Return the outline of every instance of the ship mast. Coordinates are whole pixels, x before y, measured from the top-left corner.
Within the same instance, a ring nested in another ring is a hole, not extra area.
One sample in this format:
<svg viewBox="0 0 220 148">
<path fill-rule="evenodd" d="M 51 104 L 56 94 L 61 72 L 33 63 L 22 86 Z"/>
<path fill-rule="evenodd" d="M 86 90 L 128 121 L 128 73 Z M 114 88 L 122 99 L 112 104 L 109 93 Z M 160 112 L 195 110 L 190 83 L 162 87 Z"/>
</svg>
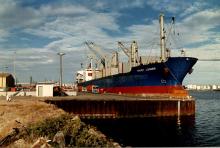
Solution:
<svg viewBox="0 0 220 148">
<path fill-rule="evenodd" d="M 160 42 L 161 54 L 160 59 L 161 57 L 161 61 L 165 61 L 165 57 L 166 59 L 165 54 L 165 48 L 166 50 L 165 45 L 165 36 L 164 21 L 164 15 L 162 14 L 161 13 L 159 17 L 160 29 Z"/>
</svg>

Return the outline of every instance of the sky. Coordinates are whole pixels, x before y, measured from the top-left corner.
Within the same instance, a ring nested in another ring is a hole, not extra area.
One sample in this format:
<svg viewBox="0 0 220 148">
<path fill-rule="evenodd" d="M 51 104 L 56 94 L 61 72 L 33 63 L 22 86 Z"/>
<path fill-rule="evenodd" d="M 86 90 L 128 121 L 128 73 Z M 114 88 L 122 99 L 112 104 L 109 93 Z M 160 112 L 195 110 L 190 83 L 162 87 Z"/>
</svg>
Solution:
<svg viewBox="0 0 220 148">
<path fill-rule="evenodd" d="M 184 84 L 220 84 L 220 0 L 193 0 L 180 0 L 176 1 L 168 0 L 27 0 L 0 0 L 0 71 L 15 73 L 19 82 L 29 82 L 31 76 L 34 81 L 54 80 L 59 81 L 59 59 L 58 52 L 64 52 L 63 61 L 63 81 L 67 83 L 73 83 L 75 74 L 81 67 L 81 63 L 87 60 L 86 56 L 88 49 L 85 45 L 85 41 L 91 41 L 95 43 L 104 50 L 109 52 L 113 50 L 119 51 L 122 57 L 124 56 L 118 47 L 117 42 L 122 41 L 128 48 L 133 40 L 137 41 L 140 53 L 147 56 L 152 55 L 156 55 L 160 51 L 159 46 L 159 29 L 158 18 L 161 12 L 165 15 L 166 26 L 169 32 L 171 17 L 175 16 L 175 30 L 169 34 L 170 39 L 167 43 L 168 47 L 174 49 L 170 52 L 174 56 L 179 56 L 181 48 L 185 50 L 187 56 L 197 57 L 199 60 L 194 67 L 194 72 L 185 78 Z"/>
</svg>

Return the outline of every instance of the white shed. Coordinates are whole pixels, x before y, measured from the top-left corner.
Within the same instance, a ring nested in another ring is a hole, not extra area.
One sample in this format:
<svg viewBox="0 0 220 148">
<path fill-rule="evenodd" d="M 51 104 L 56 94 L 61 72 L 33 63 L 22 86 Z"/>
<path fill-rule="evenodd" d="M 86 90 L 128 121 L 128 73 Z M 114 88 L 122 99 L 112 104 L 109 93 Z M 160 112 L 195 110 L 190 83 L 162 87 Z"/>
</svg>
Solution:
<svg viewBox="0 0 220 148">
<path fill-rule="evenodd" d="M 36 96 L 41 97 L 53 97 L 53 91 L 54 83 L 38 83 L 36 86 Z"/>
</svg>

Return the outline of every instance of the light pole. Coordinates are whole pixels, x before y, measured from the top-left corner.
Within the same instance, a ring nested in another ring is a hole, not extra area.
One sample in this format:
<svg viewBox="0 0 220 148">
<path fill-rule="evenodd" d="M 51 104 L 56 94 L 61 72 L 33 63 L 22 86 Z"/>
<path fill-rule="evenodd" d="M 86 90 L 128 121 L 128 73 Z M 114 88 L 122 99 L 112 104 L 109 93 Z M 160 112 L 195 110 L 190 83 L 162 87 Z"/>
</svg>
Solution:
<svg viewBox="0 0 220 148">
<path fill-rule="evenodd" d="M 63 75 L 62 68 L 62 56 L 66 54 L 65 53 L 59 52 L 60 53 L 56 53 L 60 56 L 60 80 L 59 83 L 61 89 L 62 87 L 62 79 Z"/>
<path fill-rule="evenodd" d="M 17 85 L 16 72 L 15 73 L 16 68 L 15 70 L 16 62 L 16 51 L 14 51 L 14 55 L 13 62 L 14 66 L 13 70 L 14 72 L 15 86 Z"/>
</svg>

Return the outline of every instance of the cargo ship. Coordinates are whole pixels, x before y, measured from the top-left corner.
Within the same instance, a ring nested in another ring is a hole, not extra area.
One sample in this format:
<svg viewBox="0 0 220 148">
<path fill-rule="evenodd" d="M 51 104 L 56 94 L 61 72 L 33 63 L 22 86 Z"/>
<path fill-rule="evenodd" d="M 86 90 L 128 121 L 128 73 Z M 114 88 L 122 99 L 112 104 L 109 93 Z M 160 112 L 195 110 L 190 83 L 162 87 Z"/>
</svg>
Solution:
<svg viewBox="0 0 220 148">
<path fill-rule="evenodd" d="M 125 47 L 122 42 L 118 42 L 119 47 L 121 47 L 123 51 L 128 57 L 128 62 L 123 63 L 118 61 L 118 53 L 114 52 L 111 58 L 107 59 L 105 55 L 99 54 L 99 56 L 97 56 L 99 49 L 95 49 L 95 44 L 86 42 L 87 46 L 92 50 L 97 52 L 93 52 L 95 53 L 98 58 L 99 66 L 94 67 L 93 65 L 95 62 L 94 58 L 90 57 L 90 61 L 89 65 L 86 69 L 78 71 L 76 75 L 76 80 L 78 88 L 78 91 L 92 92 L 97 93 L 112 93 L 123 94 L 140 95 L 144 96 L 149 95 L 156 95 L 179 96 L 183 97 L 188 96 L 188 92 L 185 89 L 182 83 L 187 73 L 191 73 L 193 65 L 197 62 L 197 58 L 185 56 L 184 52 L 183 50 L 181 55 L 176 57 L 170 57 L 170 49 L 166 48 L 166 32 L 164 26 L 164 15 L 160 14 L 159 18 L 160 30 L 160 56 L 156 57 L 151 57 L 151 60 L 145 56 L 139 56 L 137 42 L 133 41 L 130 48 Z M 174 24 L 174 17 L 171 18 Z"/>
</svg>

